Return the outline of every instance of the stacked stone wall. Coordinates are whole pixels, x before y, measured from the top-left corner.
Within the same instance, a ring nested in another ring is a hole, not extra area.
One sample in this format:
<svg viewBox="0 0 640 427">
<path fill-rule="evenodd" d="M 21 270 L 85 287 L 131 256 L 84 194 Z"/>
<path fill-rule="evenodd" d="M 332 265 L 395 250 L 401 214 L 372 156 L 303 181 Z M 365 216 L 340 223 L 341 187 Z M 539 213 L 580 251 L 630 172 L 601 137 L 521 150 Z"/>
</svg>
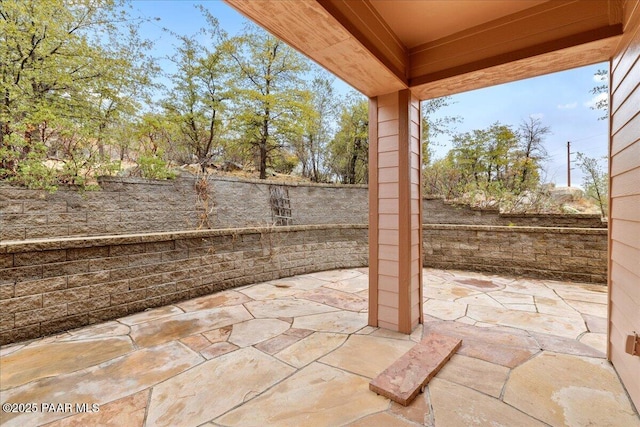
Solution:
<svg viewBox="0 0 640 427">
<path fill-rule="evenodd" d="M 0 344 L 29 339 L 111 319 L 233 287 L 317 271 L 341 268 L 366 266 L 368 262 L 367 229 L 365 225 L 336 225 L 316 226 L 303 226 L 230 229 L 101 237 L 36 240 L 0 244 Z"/>
<path fill-rule="evenodd" d="M 528 277 L 589 282 L 604 284 L 607 280 L 607 229 L 599 229 L 551 227 L 508 227 L 500 226 L 425 224 L 423 228 L 423 266 L 437 268 L 471 270 Z"/>
<path fill-rule="evenodd" d="M 210 176 L 206 181 L 188 176 L 169 181 L 154 181 L 131 178 L 101 178 L 100 190 L 82 192 L 64 189 L 51 193 L 41 190 L 32 190 L 0 182 L 0 241 L 4 241 L 81 236 L 113 235 L 237 227 L 271 226 L 275 223 L 270 202 L 270 186 L 284 186 L 289 194 L 293 225 L 364 223 L 368 221 L 368 196 L 366 186 L 343 186 L 316 184 L 286 184 L 282 182 L 240 179 Z"/>
<path fill-rule="evenodd" d="M 303 273 L 368 264 L 368 198 L 366 186 L 298 185 L 217 177 L 202 181 L 190 177 L 171 181 L 148 181 L 136 179 L 104 179 L 100 191 L 82 193 L 62 190 L 53 194 L 0 184 L 0 344 L 28 339 L 114 318 L 229 288 Z M 437 200 L 423 200 L 423 263 L 425 267 L 472 270 L 520 276 L 598 283 L 607 283 L 607 230 L 596 216 L 570 215 L 501 215 L 496 211 L 478 210 Z M 270 199 L 270 186 L 284 186 L 290 202 L 293 225 L 274 228 Z"/>
<path fill-rule="evenodd" d="M 607 223 L 602 221 L 600 215 L 588 214 L 556 214 L 534 213 L 500 213 L 498 209 L 484 208 L 477 208 L 438 199 L 425 199 L 423 201 L 423 223 L 432 224 L 456 224 L 479 225 L 512 226 L 553 227 L 594 228 L 607 228 Z"/>
<path fill-rule="evenodd" d="M 366 186 L 353 186 L 318 184 L 296 184 L 215 176 L 203 181 L 198 178 L 185 176 L 171 181 L 154 181 L 131 178 L 101 178 L 101 190 L 83 192 L 61 189 L 53 193 L 23 188 L 0 183 L 0 241 L 6 241 L 77 236 L 115 235 L 235 227 L 268 226 L 275 224 L 270 201 L 270 186 L 282 186 L 289 197 L 292 225 L 368 223 L 368 191 Z M 423 224 L 455 224 L 597 228 L 607 227 L 597 215 L 512 214 L 501 214 L 496 210 L 483 210 L 447 203 L 440 199 L 424 199 L 423 204 Z"/>
<path fill-rule="evenodd" d="M 368 231 L 366 225 L 338 224 L 204 230 L 97 237 L 82 237 L 6 242 L 0 244 L 0 344 L 33 338 L 114 318 L 233 287 L 316 271 L 368 265 Z M 606 284 L 607 266 L 607 229 L 424 224 L 423 229 L 424 267 L 472 270 L 519 276 Z"/>
<path fill-rule="evenodd" d="M 130 179 L 105 180 L 98 191 L 81 191 L 62 189 L 52 193 L 42 190 L 32 190 L 0 183 L 0 240 L 17 240 L 79 236 L 108 235 L 168 231 L 174 231 L 197 228 L 201 212 L 197 207 L 196 196 L 193 180 L 156 181 Z"/>
</svg>

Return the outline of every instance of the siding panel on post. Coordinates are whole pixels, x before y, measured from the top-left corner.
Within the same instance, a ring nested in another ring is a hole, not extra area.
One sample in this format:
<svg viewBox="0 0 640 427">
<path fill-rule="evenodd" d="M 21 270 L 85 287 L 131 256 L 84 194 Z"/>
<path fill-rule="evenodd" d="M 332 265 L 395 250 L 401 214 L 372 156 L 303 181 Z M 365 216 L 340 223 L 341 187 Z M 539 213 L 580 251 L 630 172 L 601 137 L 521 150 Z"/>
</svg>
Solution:
<svg viewBox="0 0 640 427">
<path fill-rule="evenodd" d="M 640 8 L 639 2 L 625 2 L 625 35 L 612 62 L 611 96 L 610 183 L 610 235 L 609 302 L 610 306 L 609 357 L 620 375 L 635 405 L 640 408 L 640 357 L 628 355 L 624 350 L 626 337 L 634 331 L 640 332 L 640 302 L 638 298 L 640 291 L 640 182 L 637 177 L 640 164 Z"/>
<path fill-rule="evenodd" d="M 412 95 L 409 89 L 375 97 L 370 103 L 370 252 L 370 297 L 369 324 L 408 333 L 420 322 L 421 268 L 420 198 L 420 109 L 419 100 Z"/>
<path fill-rule="evenodd" d="M 410 289 L 408 285 L 410 281 L 410 246 L 404 243 L 411 240 L 410 224 L 407 220 L 410 214 L 410 197 L 409 176 L 408 172 L 410 167 L 410 146 L 411 124 L 409 119 L 410 105 L 410 97 L 409 90 L 399 92 L 398 98 L 400 119 L 399 124 L 399 197 L 399 208 L 399 290 L 398 330 L 407 333 L 411 331 L 410 318 Z"/>
<path fill-rule="evenodd" d="M 372 183 L 369 187 L 369 295 L 368 324 L 375 327 L 378 327 L 378 288 L 379 284 L 378 269 L 378 243 L 380 238 L 378 230 L 378 212 L 379 208 L 378 201 L 378 187 L 372 184 L 378 182 L 378 136 L 377 125 L 379 112 L 377 98 L 371 98 L 369 104 L 369 183 Z"/>
</svg>

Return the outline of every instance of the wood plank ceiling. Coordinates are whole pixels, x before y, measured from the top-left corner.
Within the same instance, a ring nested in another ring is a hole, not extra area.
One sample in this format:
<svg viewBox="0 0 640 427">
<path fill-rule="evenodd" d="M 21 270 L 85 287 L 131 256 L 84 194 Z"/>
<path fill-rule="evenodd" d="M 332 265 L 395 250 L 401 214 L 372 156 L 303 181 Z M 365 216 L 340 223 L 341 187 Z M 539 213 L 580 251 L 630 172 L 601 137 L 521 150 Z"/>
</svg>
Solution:
<svg viewBox="0 0 640 427">
<path fill-rule="evenodd" d="M 375 96 L 408 88 L 420 99 L 427 99 L 610 60 L 622 35 L 623 0 L 364 0 L 360 1 L 318 0 L 274 1 L 266 0 L 224 0 L 230 5 L 347 82 L 367 96 Z"/>
</svg>

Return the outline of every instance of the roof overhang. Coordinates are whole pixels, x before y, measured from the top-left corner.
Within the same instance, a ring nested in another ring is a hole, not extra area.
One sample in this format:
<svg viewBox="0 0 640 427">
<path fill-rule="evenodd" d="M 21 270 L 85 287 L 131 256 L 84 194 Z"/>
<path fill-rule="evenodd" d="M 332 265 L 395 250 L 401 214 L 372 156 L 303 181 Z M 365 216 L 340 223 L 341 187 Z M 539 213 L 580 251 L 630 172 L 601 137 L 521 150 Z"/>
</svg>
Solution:
<svg viewBox="0 0 640 427">
<path fill-rule="evenodd" d="M 610 60 L 623 33 L 623 0 L 396 0 L 299 0 L 293 1 L 271 0 L 224 0 L 231 6 L 368 96 L 375 96 L 408 88 L 421 99 L 427 99 Z"/>
</svg>

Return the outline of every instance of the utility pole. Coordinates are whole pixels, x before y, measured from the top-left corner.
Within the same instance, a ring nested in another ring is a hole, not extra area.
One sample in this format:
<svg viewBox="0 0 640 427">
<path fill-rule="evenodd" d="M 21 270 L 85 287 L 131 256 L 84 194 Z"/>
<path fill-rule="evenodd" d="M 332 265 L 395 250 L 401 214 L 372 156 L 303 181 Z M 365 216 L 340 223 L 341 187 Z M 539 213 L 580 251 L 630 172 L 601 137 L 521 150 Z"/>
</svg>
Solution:
<svg viewBox="0 0 640 427">
<path fill-rule="evenodd" d="M 571 142 L 567 140 L 567 186 L 571 188 L 571 153 L 570 148 Z"/>
</svg>

